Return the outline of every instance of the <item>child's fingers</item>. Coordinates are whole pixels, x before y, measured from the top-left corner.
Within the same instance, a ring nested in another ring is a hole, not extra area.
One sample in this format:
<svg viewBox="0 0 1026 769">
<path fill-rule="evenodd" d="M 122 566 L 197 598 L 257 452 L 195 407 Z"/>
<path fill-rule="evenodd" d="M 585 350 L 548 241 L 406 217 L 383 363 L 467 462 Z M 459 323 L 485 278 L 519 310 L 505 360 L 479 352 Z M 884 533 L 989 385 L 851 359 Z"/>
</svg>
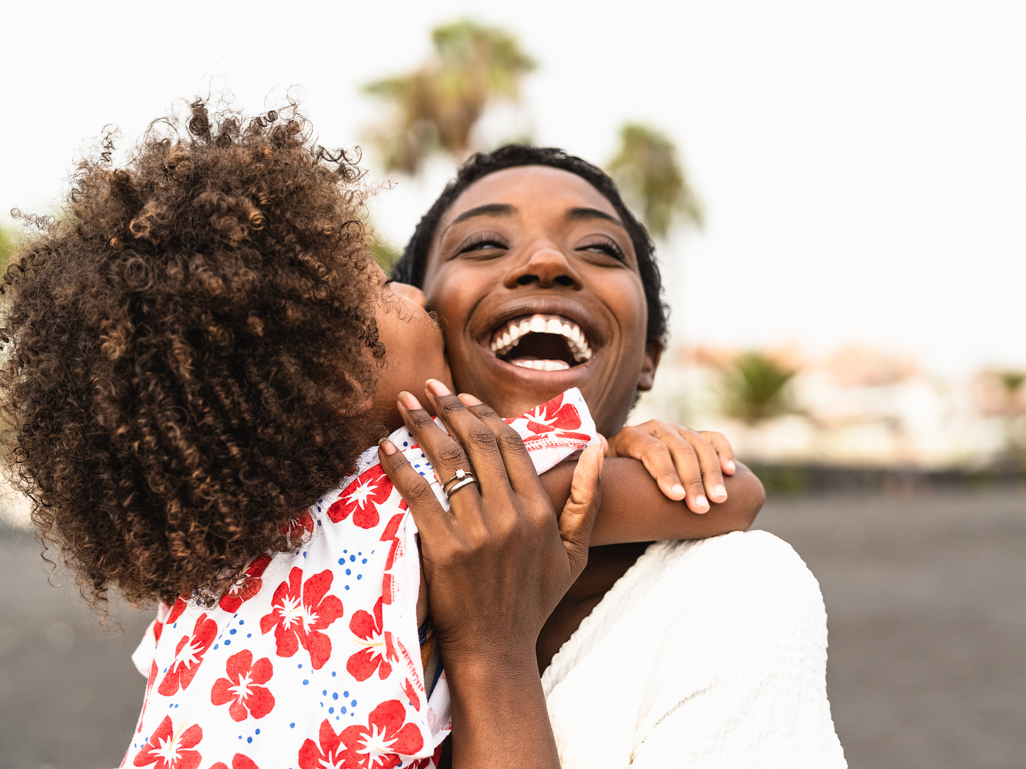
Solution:
<svg viewBox="0 0 1026 769">
<path fill-rule="evenodd" d="M 601 445 L 591 445 L 582 452 L 574 472 L 571 487 L 570 496 L 563 508 L 559 521 L 560 533 L 575 577 L 581 573 L 587 563 L 590 538 L 596 515 L 601 502 L 600 481 L 601 471 L 604 459 L 604 453 Z"/>
<path fill-rule="evenodd" d="M 720 503 L 727 499 L 727 494 L 721 470 L 719 457 L 716 450 L 712 444 L 695 431 L 682 429 L 681 435 L 694 450 L 699 466 L 704 488 L 710 499 L 715 502 Z"/>
<path fill-rule="evenodd" d="M 736 469 L 735 457 L 731 445 L 725 436 L 719 432 L 711 431 L 700 431 L 698 434 L 711 443 L 718 455 L 720 464 L 722 471 L 728 475 L 733 475 Z"/>
<path fill-rule="evenodd" d="M 450 517 L 440 505 L 427 480 L 414 470 L 406 458 L 390 440 L 384 439 L 379 443 L 378 456 L 384 471 L 406 502 L 416 522 L 418 529 L 425 533 L 426 538 L 450 535 L 452 522 Z"/>
<path fill-rule="evenodd" d="M 611 455 L 631 457 L 642 462 L 665 496 L 672 500 L 679 501 L 686 499 L 686 491 L 681 478 L 691 476 L 698 472 L 698 464 L 692 448 L 676 431 L 663 429 L 662 423 L 651 421 L 641 426 L 629 426 L 624 428 L 609 441 Z"/>
</svg>

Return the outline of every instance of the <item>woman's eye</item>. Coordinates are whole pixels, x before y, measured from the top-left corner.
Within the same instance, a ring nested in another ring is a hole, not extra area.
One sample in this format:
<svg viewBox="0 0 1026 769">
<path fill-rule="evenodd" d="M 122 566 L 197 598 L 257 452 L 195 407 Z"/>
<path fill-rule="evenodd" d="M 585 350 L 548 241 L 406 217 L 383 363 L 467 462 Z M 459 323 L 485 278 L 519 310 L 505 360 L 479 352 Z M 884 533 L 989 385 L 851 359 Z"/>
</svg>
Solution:
<svg viewBox="0 0 1026 769">
<path fill-rule="evenodd" d="M 618 245 L 611 241 L 602 240 L 594 243 L 590 243 L 580 246 L 579 250 L 603 254 L 622 262 L 625 258 L 623 252 Z"/>
<path fill-rule="evenodd" d="M 459 247 L 456 254 L 463 254 L 481 251 L 506 250 L 508 247 L 504 241 L 491 237 L 484 237 L 471 240 Z"/>
</svg>

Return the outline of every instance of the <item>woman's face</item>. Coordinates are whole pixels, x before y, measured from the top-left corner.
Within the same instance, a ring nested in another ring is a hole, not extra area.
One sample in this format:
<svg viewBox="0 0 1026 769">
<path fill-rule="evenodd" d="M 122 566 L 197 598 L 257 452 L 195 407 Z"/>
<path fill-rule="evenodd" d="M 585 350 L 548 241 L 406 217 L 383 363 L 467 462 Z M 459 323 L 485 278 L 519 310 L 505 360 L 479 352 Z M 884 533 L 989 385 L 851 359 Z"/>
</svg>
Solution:
<svg viewBox="0 0 1026 769">
<path fill-rule="evenodd" d="M 377 375 L 376 390 L 372 408 L 391 431 L 403 426 L 396 405 L 399 393 L 406 389 L 423 402 L 424 382 L 429 378 L 438 379 L 452 389 L 453 383 L 445 353 L 443 336 L 438 324 L 425 310 L 424 294 L 417 288 L 393 281 L 389 282 L 383 271 L 375 264 L 373 269 L 378 291 L 376 312 L 379 340 L 385 347 L 386 355 Z"/>
<path fill-rule="evenodd" d="M 570 172 L 543 166 L 523 166 L 492 173 L 465 189 L 441 219 L 429 255 L 424 282 L 427 305 L 442 317 L 447 349 L 459 390 L 475 394 L 506 416 L 514 416 L 570 387 L 580 387 L 602 432 L 616 432 L 624 422 L 638 388 L 650 389 L 659 351 L 646 348 L 647 307 L 632 241 L 611 203 L 585 180 Z"/>
</svg>

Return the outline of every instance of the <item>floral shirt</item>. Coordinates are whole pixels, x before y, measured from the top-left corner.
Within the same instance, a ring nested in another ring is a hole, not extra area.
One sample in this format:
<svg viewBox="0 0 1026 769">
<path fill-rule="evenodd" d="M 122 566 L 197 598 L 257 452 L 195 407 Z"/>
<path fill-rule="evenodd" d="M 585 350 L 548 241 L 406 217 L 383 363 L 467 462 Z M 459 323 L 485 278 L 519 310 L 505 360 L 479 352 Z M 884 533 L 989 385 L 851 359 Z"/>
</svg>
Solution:
<svg viewBox="0 0 1026 769">
<path fill-rule="evenodd" d="M 308 533 L 300 550 L 257 558 L 215 607 L 182 597 L 172 606 L 162 605 L 132 659 L 147 678 L 146 694 L 136 730 L 122 766 L 157 769 L 285 769 L 433 767 L 449 725 L 449 693 L 443 672 L 429 695 L 425 683 L 415 614 L 421 577 L 415 523 L 403 500 L 381 469 L 375 447 L 360 455 L 355 473 L 291 523 Z M 594 424 L 576 388 L 508 422 L 520 433 L 538 471 L 543 472 L 595 440 Z M 449 503 L 425 456 L 404 428 L 390 436 L 416 470 L 427 479 L 444 507 Z"/>
</svg>

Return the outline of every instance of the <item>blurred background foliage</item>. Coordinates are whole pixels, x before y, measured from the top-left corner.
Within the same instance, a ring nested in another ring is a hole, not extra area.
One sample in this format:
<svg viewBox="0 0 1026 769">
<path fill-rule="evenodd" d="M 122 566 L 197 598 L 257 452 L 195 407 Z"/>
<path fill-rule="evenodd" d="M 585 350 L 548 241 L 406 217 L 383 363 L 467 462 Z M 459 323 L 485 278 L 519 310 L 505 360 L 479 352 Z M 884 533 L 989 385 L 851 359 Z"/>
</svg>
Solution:
<svg viewBox="0 0 1026 769">
<path fill-rule="evenodd" d="M 630 122 L 621 127 L 619 138 L 619 151 L 607 165 L 607 169 L 616 180 L 632 209 L 639 211 L 651 234 L 658 238 L 666 238 L 674 224 L 681 223 L 700 227 L 703 223 L 703 206 L 689 183 L 676 146 L 664 133 L 642 123 Z"/>
<path fill-rule="evenodd" d="M 13 252 L 17 246 L 19 238 L 19 234 L 10 221 L 4 221 L 0 220 L 0 273 L 5 269 Z"/>
<path fill-rule="evenodd" d="M 798 370 L 763 352 L 749 351 L 737 355 L 724 367 L 722 387 L 723 410 L 726 416 L 739 419 L 749 425 L 755 425 L 775 417 L 796 411 L 786 386 L 795 376 Z"/>
<path fill-rule="evenodd" d="M 522 49 L 516 37 L 500 28 L 487 26 L 465 19 L 436 27 L 432 32 L 433 52 L 426 62 L 411 72 L 370 82 L 363 87 L 363 93 L 381 100 L 390 106 L 387 118 L 380 124 L 368 130 L 367 136 L 388 171 L 398 171 L 411 175 L 417 174 L 427 158 L 436 153 L 442 153 L 461 160 L 477 149 L 474 130 L 486 109 L 497 102 L 520 102 L 522 78 L 537 65 Z"/>
<path fill-rule="evenodd" d="M 434 156 L 444 156 L 458 164 L 477 151 L 488 151 L 508 142 L 530 143 L 524 135 L 507 135 L 488 142 L 477 129 L 488 112 L 503 106 L 522 108 L 522 81 L 540 66 L 524 49 L 516 36 L 505 30 L 464 19 L 432 29 L 433 50 L 425 62 L 410 72 L 369 82 L 362 87 L 363 93 L 387 105 L 384 119 L 364 131 L 374 157 L 386 171 L 415 177 L 422 173 L 426 161 Z M 619 184 L 630 206 L 638 212 L 654 237 L 666 240 L 676 226 L 702 226 L 703 206 L 689 182 L 676 145 L 662 130 L 633 120 L 620 128 L 618 148 L 606 168 Z M 399 256 L 395 249 L 378 239 L 374 246 L 374 254 L 385 269 Z"/>
</svg>

